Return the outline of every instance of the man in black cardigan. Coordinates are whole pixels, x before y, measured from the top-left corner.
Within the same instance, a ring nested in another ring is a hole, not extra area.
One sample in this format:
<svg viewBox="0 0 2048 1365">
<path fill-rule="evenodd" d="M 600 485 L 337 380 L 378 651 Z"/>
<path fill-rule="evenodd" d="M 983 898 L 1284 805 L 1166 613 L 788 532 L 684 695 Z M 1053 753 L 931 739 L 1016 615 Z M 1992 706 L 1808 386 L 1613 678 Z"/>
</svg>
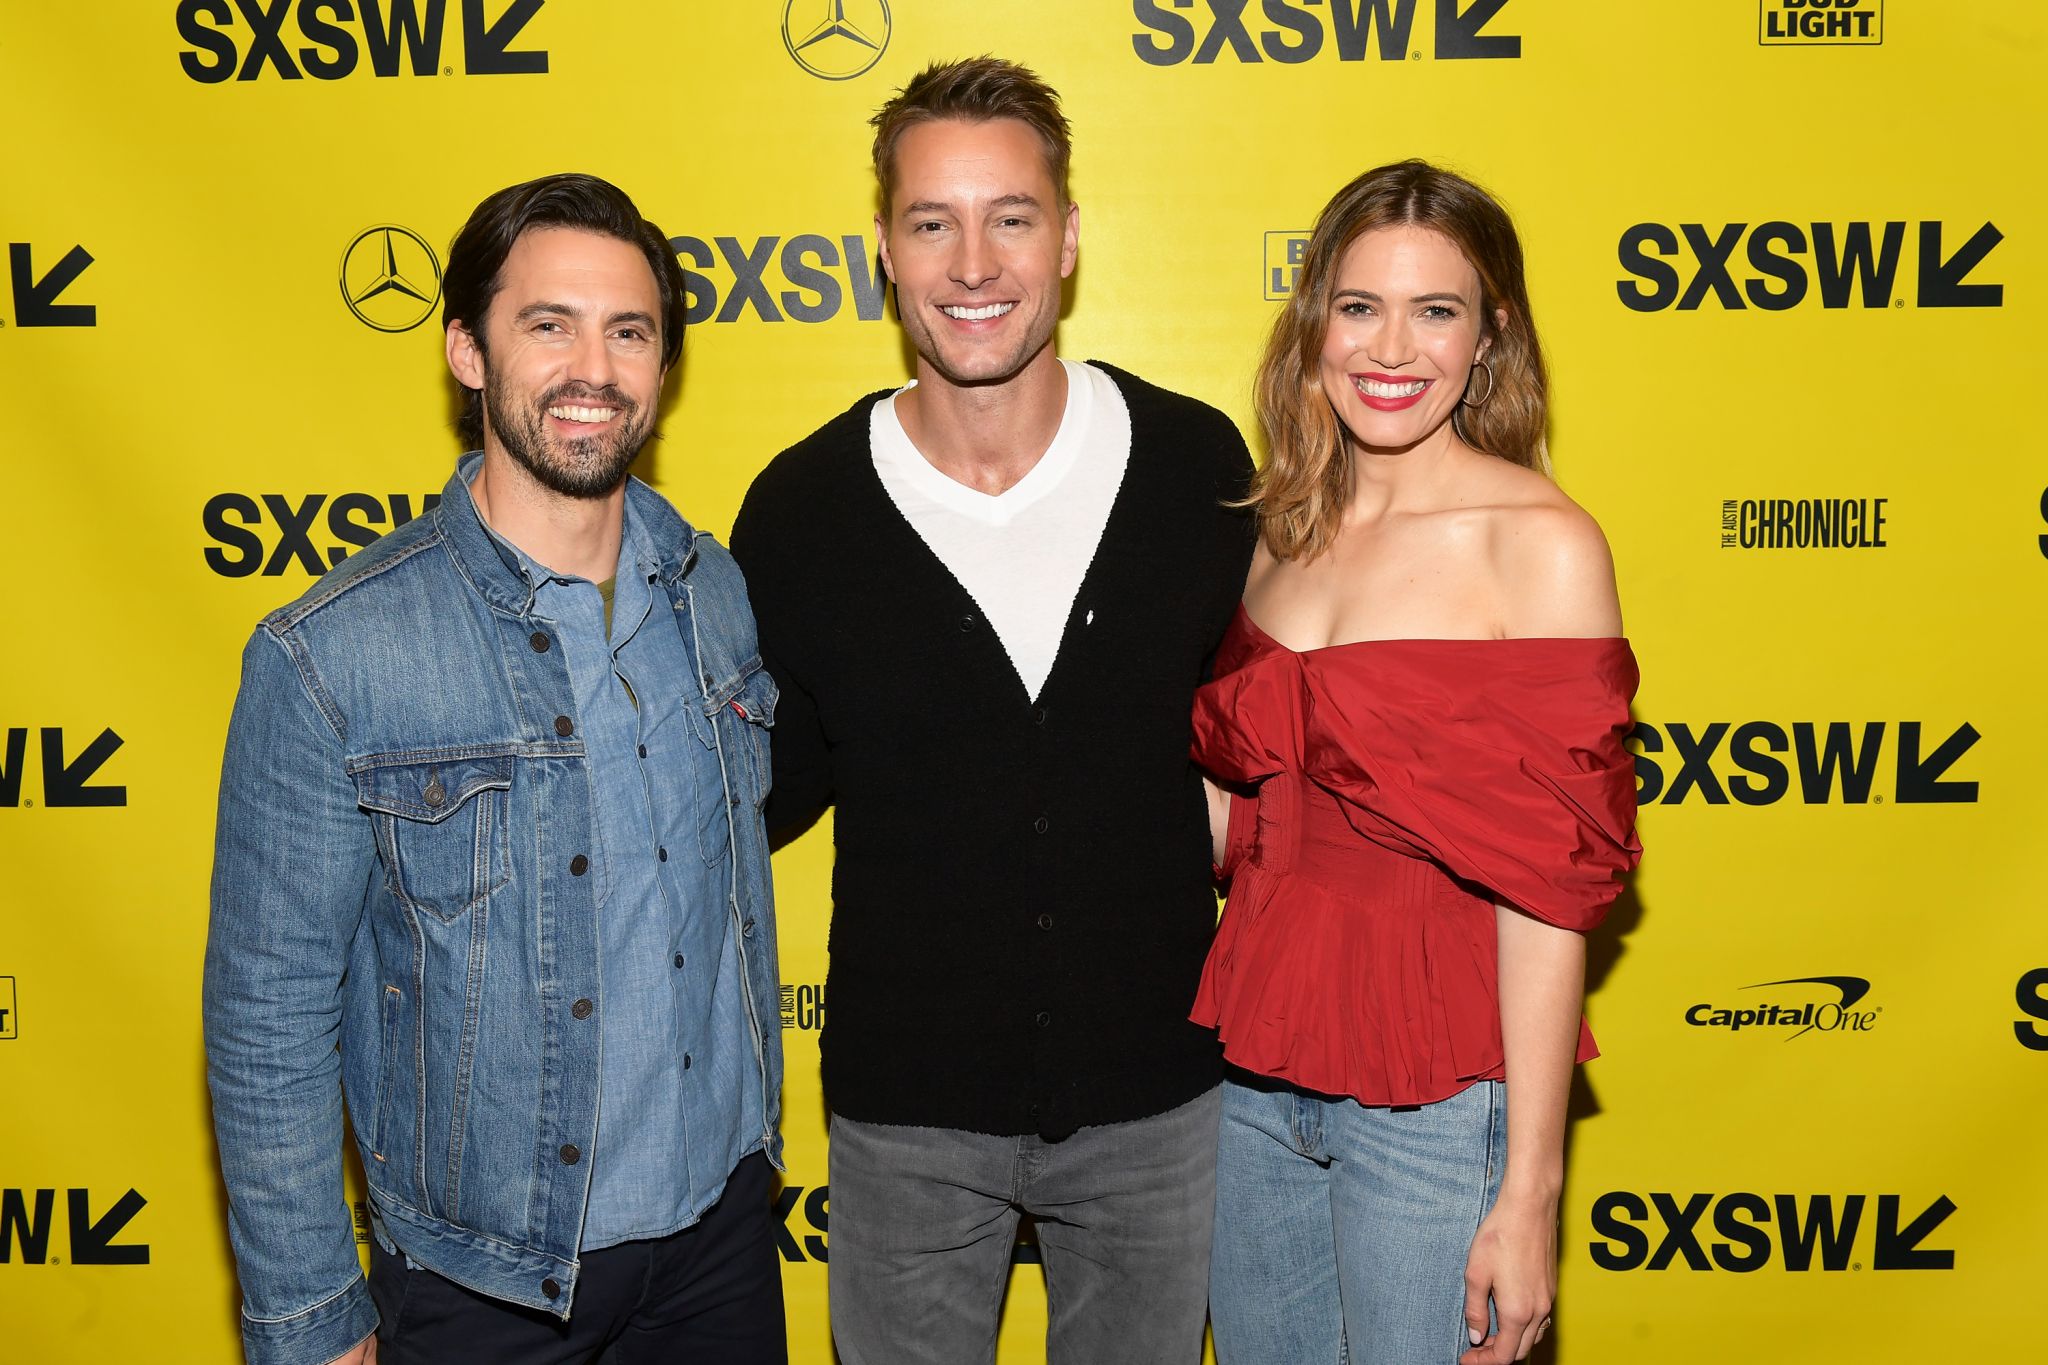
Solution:
<svg viewBox="0 0 2048 1365">
<path fill-rule="evenodd" d="M 831 1127 L 831 1316 L 842 1365 L 991 1360 L 1019 1210 L 1036 1217 L 1051 1305 L 1049 1358 L 1062 1362 L 1198 1362 L 1206 1299 L 1221 1058 L 1213 1035 L 1187 1020 L 1214 921 L 1206 805 L 1188 754 L 1190 703 L 1240 596 L 1253 540 L 1248 516 L 1232 507 L 1252 473 L 1243 440 L 1222 413 L 1108 367 L 1061 361 L 1050 344 L 1078 244 L 1078 211 L 1066 195 L 1067 127 L 1054 93 L 1023 67 L 987 58 L 926 70 L 875 116 L 882 256 L 918 358 L 913 386 L 867 397 L 774 460 L 751 488 L 731 539 L 750 583 L 766 663 L 780 686 L 769 825 L 787 832 L 837 805 L 828 1022 L 820 1044 Z"/>
</svg>

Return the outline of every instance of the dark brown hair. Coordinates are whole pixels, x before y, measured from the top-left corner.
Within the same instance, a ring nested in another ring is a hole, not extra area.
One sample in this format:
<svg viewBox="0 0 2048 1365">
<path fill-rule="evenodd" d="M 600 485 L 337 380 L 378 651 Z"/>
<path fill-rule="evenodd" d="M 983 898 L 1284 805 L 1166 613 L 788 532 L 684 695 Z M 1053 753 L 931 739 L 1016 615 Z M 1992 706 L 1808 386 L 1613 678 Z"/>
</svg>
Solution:
<svg viewBox="0 0 2048 1365">
<path fill-rule="evenodd" d="M 1460 402 L 1451 419 L 1458 438 L 1480 451 L 1548 474 L 1546 444 L 1547 376 L 1529 305 L 1520 242 L 1506 210 L 1482 188 L 1460 176 L 1416 159 L 1371 169 L 1341 189 L 1318 217 L 1291 296 L 1277 318 L 1255 381 L 1255 403 L 1269 452 L 1247 502 L 1258 510 L 1261 539 L 1277 559 L 1314 558 L 1334 542 L 1352 482 L 1347 437 L 1321 385 L 1319 358 L 1328 330 L 1339 265 L 1349 245 L 1370 231 L 1404 224 L 1437 232 L 1456 246 L 1478 274 L 1481 296 L 1476 307 L 1492 380 L 1479 403 Z"/>
<path fill-rule="evenodd" d="M 919 123 L 938 120 L 985 122 L 1008 118 L 1023 122 L 1039 136 L 1061 208 L 1069 202 L 1068 169 L 1071 156 L 1071 135 L 1057 93 L 1026 67 L 990 55 L 927 67 L 890 98 L 869 121 L 874 128 L 873 157 L 885 219 L 891 211 L 896 146 L 905 132 Z"/>
<path fill-rule="evenodd" d="M 514 185 L 491 194 L 477 206 L 451 245 L 442 284 L 444 328 L 460 321 L 487 359 L 484 319 L 500 287 L 503 263 L 522 234 L 534 228 L 572 228 L 611 237 L 640 249 L 654 275 L 660 298 L 660 335 L 663 371 L 672 366 L 682 350 L 687 297 L 684 276 L 670 241 L 657 226 L 642 216 L 626 193 L 604 180 L 585 174 L 557 174 Z M 468 389 L 457 429 L 467 449 L 482 445 L 483 407 L 481 391 Z"/>
</svg>

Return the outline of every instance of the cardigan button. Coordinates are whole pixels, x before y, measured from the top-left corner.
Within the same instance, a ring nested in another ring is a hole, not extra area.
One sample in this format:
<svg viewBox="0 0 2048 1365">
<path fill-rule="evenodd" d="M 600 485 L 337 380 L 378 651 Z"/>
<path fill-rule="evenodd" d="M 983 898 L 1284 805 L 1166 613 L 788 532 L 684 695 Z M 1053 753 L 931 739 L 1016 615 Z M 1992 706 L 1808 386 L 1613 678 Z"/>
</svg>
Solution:
<svg viewBox="0 0 2048 1365">
<path fill-rule="evenodd" d="M 1052 1019 L 1051 1013 L 1045 1011 L 1040 1011 L 1035 1015 L 1034 1020 L 1035 1024 L 1042 1029 L 1050 1026 Z"/>
<path fill-rule="evenodd" d="M 1048 832 L 1049 828 L 1049 820 L 1046 816 L 1042 815 L 1033 822 L 1033 828 L 1037 833 L 1042 835 Z"/>
<path fill-rule="evenodd" d="M 1037 927 L 1044 931 L 1050 931 L 1053 927 L 1053 917 L 1048 913 L 1041 913 L 1037 918 Z"/>
<path fill-rule="evenodd" d="M 1034 725 L 1043 726 L 1047 718 L 1047 710 L 1044 706 L 1034 707 L 1032 718 Z"/>
<path fill-rule="evenodd" d="M 959 630 L 963 633 L 971 632 L 975 627 L 977 623 L 975 616 L 969 614 L 961 617 L 959 623 Z"/>
</svg>

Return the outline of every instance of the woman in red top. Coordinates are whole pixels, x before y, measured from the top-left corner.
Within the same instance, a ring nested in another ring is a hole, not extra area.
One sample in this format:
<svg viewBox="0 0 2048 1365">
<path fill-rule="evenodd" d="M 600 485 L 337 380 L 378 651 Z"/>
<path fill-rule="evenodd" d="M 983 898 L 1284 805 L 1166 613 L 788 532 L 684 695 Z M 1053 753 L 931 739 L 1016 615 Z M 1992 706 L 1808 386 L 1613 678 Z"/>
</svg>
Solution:
<svg viewBox="0 0 2048 1365">
<path fill-rule="evenodd" d="M 1195 756 L 1222 788 L 1214 809 L 1229 900 L 1193 1015 L 1218 1029 L 1227 1058 L 1211 1312 L 1221 1364 L 1504 1362 L 1524 1358 L 1550 1322 L 1569 1072 L 1594 1052 L 1581 1018 L 1585 943 L 1638 856 L 1632 764 L 1622 745 L 1637 674 L 1622 628 L 1610 556 L 1599 527 L 1546 477 L 1546 382 L 1512 222 L 1481 188 L 1415 160 L 1373 170 L 1344 188 L 1324 210 L 1260 371 L 1256 398 L 1271 452 L 1252 494 L 1262 537 L 1241 610 L 1195 708 Z"/>
</svg>

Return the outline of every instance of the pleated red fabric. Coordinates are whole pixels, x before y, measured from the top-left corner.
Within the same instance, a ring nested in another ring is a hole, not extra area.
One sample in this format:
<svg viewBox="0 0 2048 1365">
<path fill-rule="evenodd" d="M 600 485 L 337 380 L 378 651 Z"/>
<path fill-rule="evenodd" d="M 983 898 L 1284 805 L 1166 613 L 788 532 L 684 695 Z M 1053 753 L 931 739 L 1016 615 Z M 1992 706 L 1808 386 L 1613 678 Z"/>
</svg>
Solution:
<svg viewBox="0 0 2048 1365">
<path fill-rule="evenodd" d="M 1597 926 L 1639 856 L 1633 764 L 1623 744 L 1639 670 L 1625 639 L 1371 640 L 1297 653 L 1276 642 L 1240 610 L 1219 651 L 1216 678 L 1195 697 L 1193 757 L 1233 791 L 1226 909 L 1203 973 L 1192 1018 L 1217 1029 L 1231 1063 L 1315 1091 L 1381 1106 L 1431 1103 L 1504 1072 L 1497 989 L 1496 902 L 1577 932 Z M 1598 1051 L 1582 1022 L 1579 1060 Z"/>
</svg>

